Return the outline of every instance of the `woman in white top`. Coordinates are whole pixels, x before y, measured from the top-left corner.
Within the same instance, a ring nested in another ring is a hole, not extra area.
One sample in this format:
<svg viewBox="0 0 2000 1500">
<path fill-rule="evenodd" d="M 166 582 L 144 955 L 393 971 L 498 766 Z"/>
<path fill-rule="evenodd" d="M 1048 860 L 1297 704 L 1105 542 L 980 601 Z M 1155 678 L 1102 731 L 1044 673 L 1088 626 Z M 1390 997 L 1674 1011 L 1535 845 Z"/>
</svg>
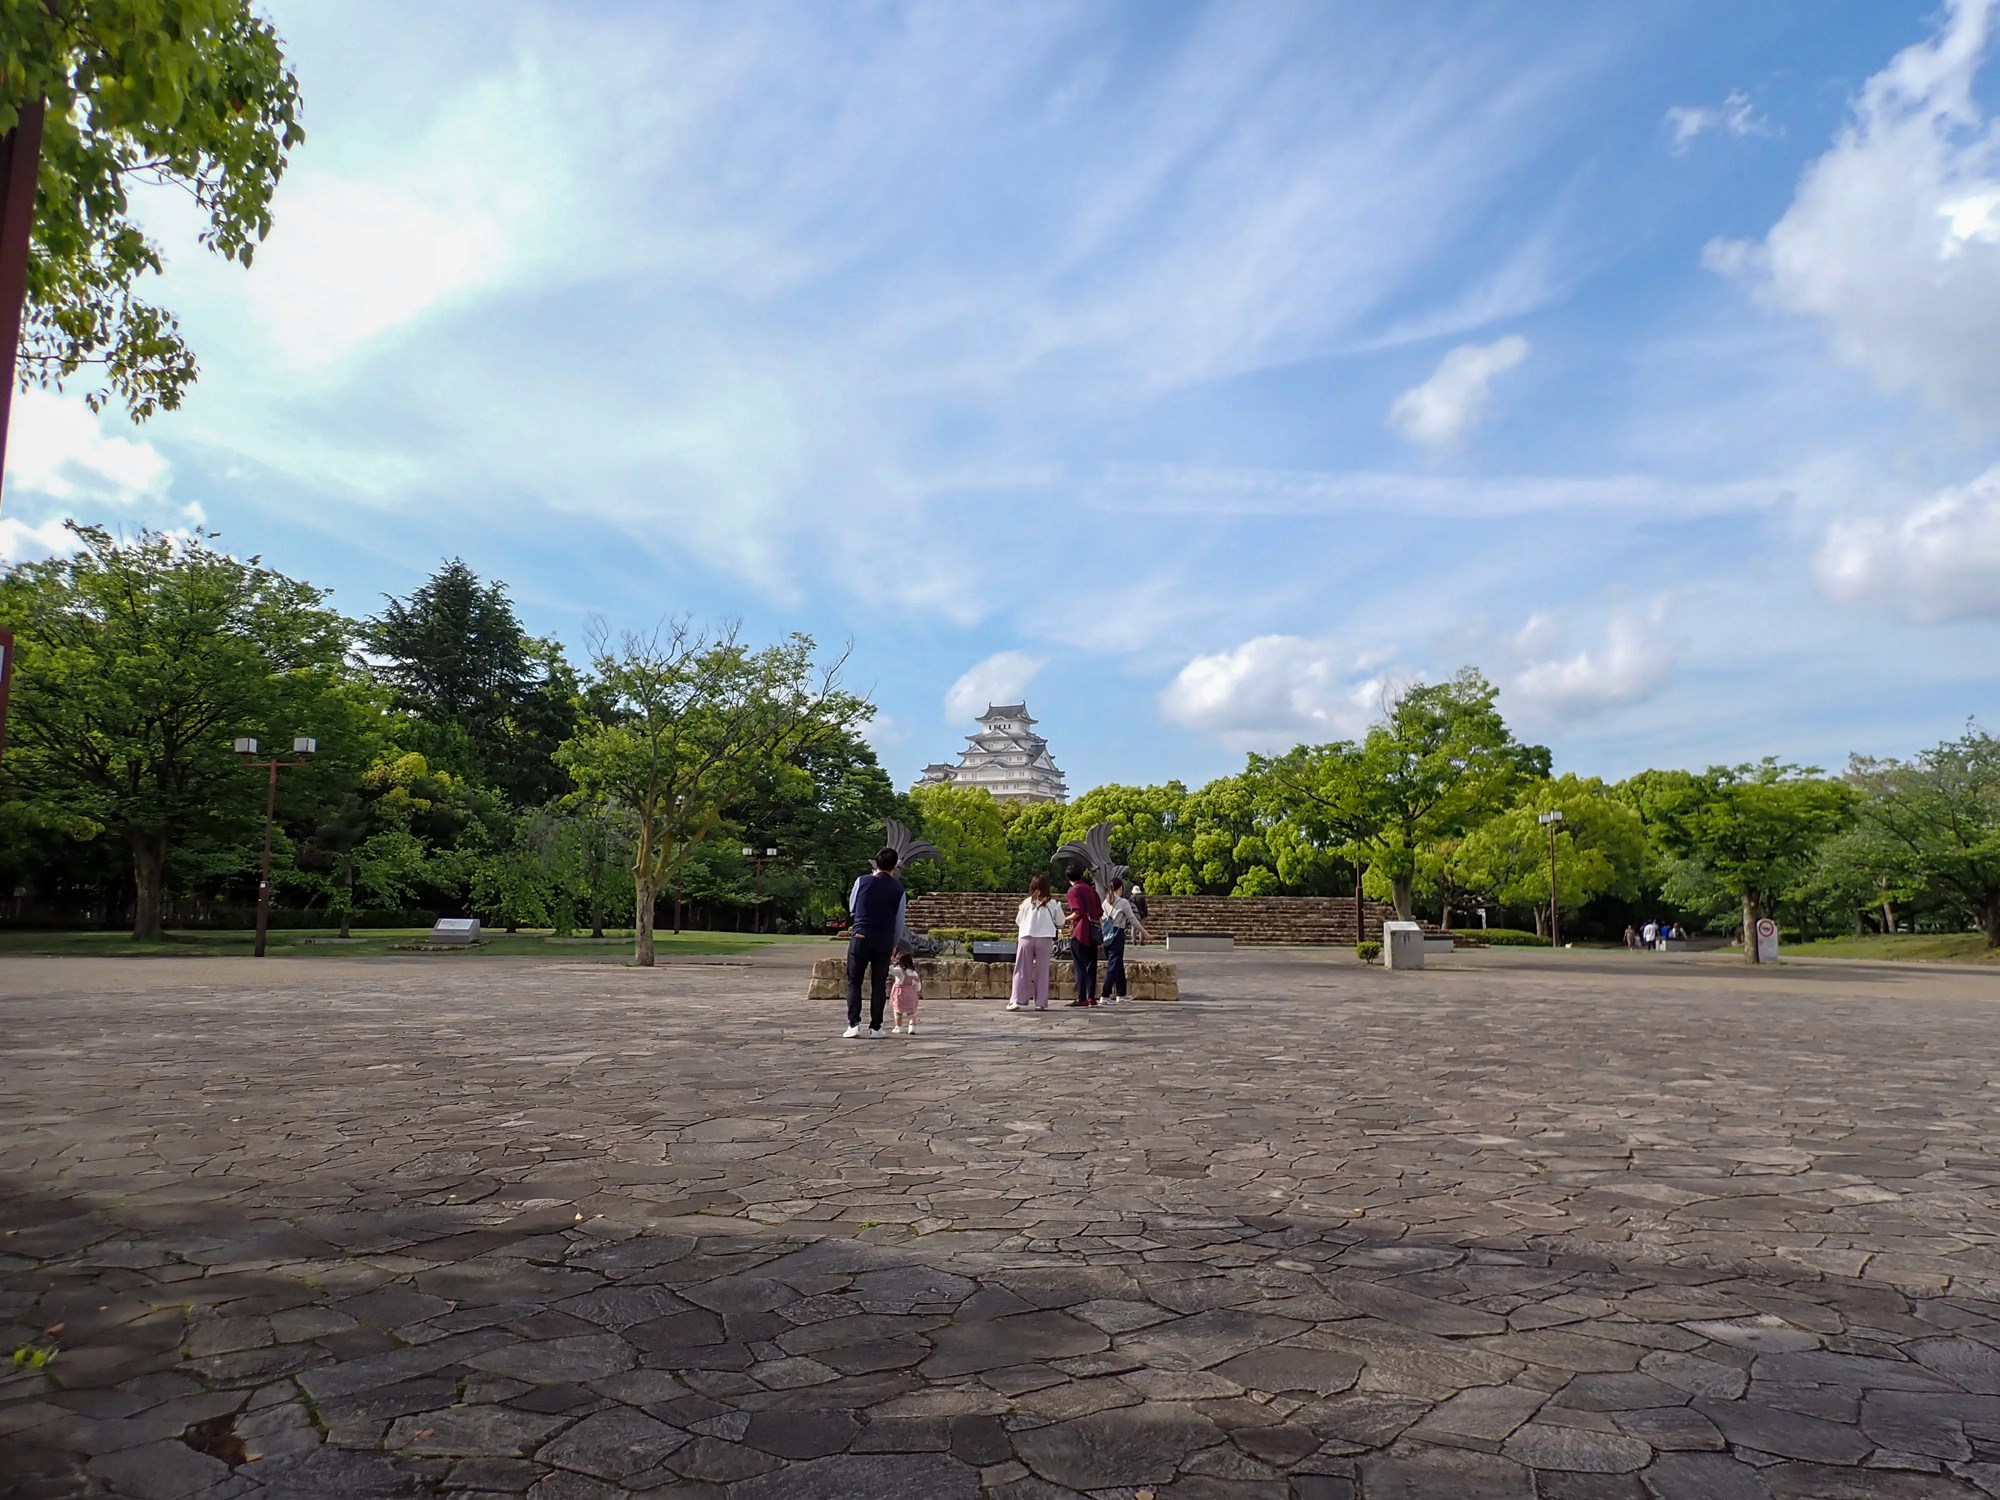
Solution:
<svg viewBox="0 0 2000 1500">
<path fill-rule="evenodd" d="M 1121 878 L 1113 879 L 1103 910 L 1103 945 L 1107 964 L 1103 995 L 1105 1004 L 1117 1003 L 1130 996 L 1124 960 L 1127 938 L 1136 934 L 1141 942 L 1148 941 L 1148 935 L 1133 905 L 1124 895 L 1125 881 Z"/>
<path fill-rule="evenodd" d="M 1017 910 L 1018 943 L 1010 1000 L 1006 1008 L 1017 1011 L 1029 1008 L 1044 1011 L 1048 1010 L 1053 954 L 1062 910 L 1054 901 L 1048 875 L 1040 874 L 1032 878 L 1028 895 Z"/>
</svg>

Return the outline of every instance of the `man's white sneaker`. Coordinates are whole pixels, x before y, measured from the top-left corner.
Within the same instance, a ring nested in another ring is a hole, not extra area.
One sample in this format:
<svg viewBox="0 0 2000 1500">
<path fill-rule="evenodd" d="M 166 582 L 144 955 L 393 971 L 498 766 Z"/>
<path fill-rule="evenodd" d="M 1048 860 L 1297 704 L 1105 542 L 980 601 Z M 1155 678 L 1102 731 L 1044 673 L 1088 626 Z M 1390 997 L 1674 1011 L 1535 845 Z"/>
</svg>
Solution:
<svg viewBox="0 0 2000 1500">
<path fill-rule="evenodd" d="M 853 1039 L 862 1036 L 862 1029 L 857 1025 L 850 1025 L 842 1034 L 844 1039 Z"/>
<path fill-rule="evenodd" d="M 879 1027 L 871 1028 L 866 1034 L 869 1039 L 882 1039 L 884 1034 Z"/>
</svg>

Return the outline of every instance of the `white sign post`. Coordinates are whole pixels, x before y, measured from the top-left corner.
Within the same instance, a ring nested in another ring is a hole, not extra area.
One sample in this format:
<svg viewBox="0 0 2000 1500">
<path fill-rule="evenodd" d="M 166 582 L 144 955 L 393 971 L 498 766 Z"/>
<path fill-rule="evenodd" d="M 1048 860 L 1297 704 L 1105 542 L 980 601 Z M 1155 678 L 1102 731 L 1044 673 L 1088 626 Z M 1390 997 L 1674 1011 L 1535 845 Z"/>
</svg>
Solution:
<svg viewBox="0 0 2000 1500">
<path fill-rule="evenodd" d="M 1757 954 L 1759 962 L 1776 962 L 1779 957 L 1779 941 L 1777 924 L 1771 918 L 1760 918 L 1756 924 L 1756 934 Z"/>
</svg>

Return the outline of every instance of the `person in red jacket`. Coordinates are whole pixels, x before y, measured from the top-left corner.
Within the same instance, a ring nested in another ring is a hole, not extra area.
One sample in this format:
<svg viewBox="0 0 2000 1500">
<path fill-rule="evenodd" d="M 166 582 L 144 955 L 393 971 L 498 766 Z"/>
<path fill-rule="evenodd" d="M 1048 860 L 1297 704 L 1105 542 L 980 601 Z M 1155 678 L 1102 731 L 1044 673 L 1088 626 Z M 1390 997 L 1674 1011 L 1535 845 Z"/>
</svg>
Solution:
<svg viewBox="0 0 2000 1500">
<path fill-rule="evenodd" d="M 1074 869 L 1064 904 L 1070 915 L 1072 957 L 1077 998 L 1068 1004 L 1073 1006 L 1090 1007 L 1098 1003 L 1097 977 L 1098 949 L 1103 907 L 1088 870 Z"/>
</svg>

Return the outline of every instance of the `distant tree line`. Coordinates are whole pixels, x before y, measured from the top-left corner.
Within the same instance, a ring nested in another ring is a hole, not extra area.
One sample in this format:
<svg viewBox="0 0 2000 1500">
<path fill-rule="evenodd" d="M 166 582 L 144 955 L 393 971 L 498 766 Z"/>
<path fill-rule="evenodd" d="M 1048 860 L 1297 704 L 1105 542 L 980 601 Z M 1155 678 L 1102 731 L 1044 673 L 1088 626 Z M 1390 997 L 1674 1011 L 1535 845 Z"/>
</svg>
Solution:
<svg viewBox="0 0 2000 1500">
<path fill-rule="evenodd" d="M 135 938 L 156 938 L 166 926 L 246 923 L 255 897 L 266 783 L 231 752 L 238 736 L 282 757 L 297 735 L 316 739 L 318 753 L 280 775 L 272 893 L 279 922 L 349 926 L 474 913 L 495 926 L 603 934 L 607 923 L 633 930 L 637 958 L 650 962 L 655 915 L 718 926 L 821 924 L 836 918 L 843 888 L 879 843 L 883 819 L 910 811 L 859 734 L 872 711 L 804 635 L 752 647 L 734 629 L 670 619 L 649 633 L 593 633 L 588 664 L 572 665 L 558 643 L 525 633 L 505 589 L 455 560 L 371 618 L 354 621 L 328 606 L 326 592 L 210 545 L 214 539 L 145 533 L 124 542 L 95 527 L 75 527 L 77 552 L 0 574 L 0 624 L 17 634 L 9 742 L 0 763 L 0 897 L 15 920 L 129 926 Z M 743 842 L 782 850 L 758 881 L 740 853 Z"/>
<path fill-rule="evenodd" d="M 1853 759 L 1841 775 L 1775 762 L 1641 773 L 1618 783 L 1552 772 L 1548 750 L 1517 740 L 1476 671 L 1401 691 L 1362 737 L 1250 758 L 1242 772 L 1200 786 L 1100 786 L 1068 804 L 1001 804 L 981 790 L 943 784 L 898 794 L 860 733 L 873 710 L 805 635 L 753 646 L 734 629 L 672 618 L 645 632 L 592 631 L 585 664 L 523 629 L 505 588 L 454 560 L 367 620 L 342 616 L 321 590 L 193 538 L 76 527 L 75 553 L 0 573 L 0 624 L 17 635 L 10 738 L 0 765 L 0 912 L 19 922 L 125 925 L 140 939 L 174 925 L 247 924 L 256 886 L 266 787 L 230 751 L 241 735 L 281 754 L 299 734 L 317 739 L 318 754 L 280 775 L 273 881 L 279 923 L 392 924 L 470 913 L 503 928 L 630 929 L 639 961 L 651 961 L 653 924 L 820 929 L 839 923 L 844 892 L 896 816 L 939 846 L 944 860 L 909 871 L 915 889 L 1023 890 L 1059 845 L 1109 820 L 1115 851 L 1153 894 L 1351 895 L 1356 881 L 1400 912 L 1466 925 L 1473 910 L 1543 931 L 1551 895 L 1547 812 L 1561 810 L 1553 873 L 1565 930 L 1606 935 L 1653 915 L 1745 939 L 1767 914 L 1801 934 L 1975 928 L 2000 945 L 2000 745 L 1979 727 L 1904 760 Z M 741 847 L 781 851 L 760 873 Z"/>
<path fill-rule="evenodd" d="M 1517 741 L 1502 718 L 1493 686 L 1469 668 L 1446 682 L 1414 685 L 1383 704 L 1382 721 L 1360 738 L 1250 758 L 1243 772 L 1201 785 L 1100 786 L 1065 806 L 999 804 L 981 790 L 940 784 L 915 791 L 923 831 L 944 853 L 943 870 L 918 867 L 917 882 L 961 889 L 1016 889 L 1047 862 L 1049 849 L 1109 819 L 1115 851 L 1155 895 L 1351 895 L 1358 872 L 1368 897 L 1393 903 L 1397 913 L 1471 926 L 1474 909 L 1547 932 L 1552 854 L 1544 812 L 1563 812 L 1554 843 L 1554 878 L 1565 929 L 1615 938 L 1625 925 L 1660 916 L 1752 943 L 1756 921 L 1768 915 L 1803 936 L 1909 929 L 1978 930 L 2000 947 L 2000 743 L 1979 727 L 1904 760 L 1853 759 L 1843 775 L 1778 762 L 1643 772 L 1618 783 L 1551 771 L 1548 750 Z"/>
</svg>

